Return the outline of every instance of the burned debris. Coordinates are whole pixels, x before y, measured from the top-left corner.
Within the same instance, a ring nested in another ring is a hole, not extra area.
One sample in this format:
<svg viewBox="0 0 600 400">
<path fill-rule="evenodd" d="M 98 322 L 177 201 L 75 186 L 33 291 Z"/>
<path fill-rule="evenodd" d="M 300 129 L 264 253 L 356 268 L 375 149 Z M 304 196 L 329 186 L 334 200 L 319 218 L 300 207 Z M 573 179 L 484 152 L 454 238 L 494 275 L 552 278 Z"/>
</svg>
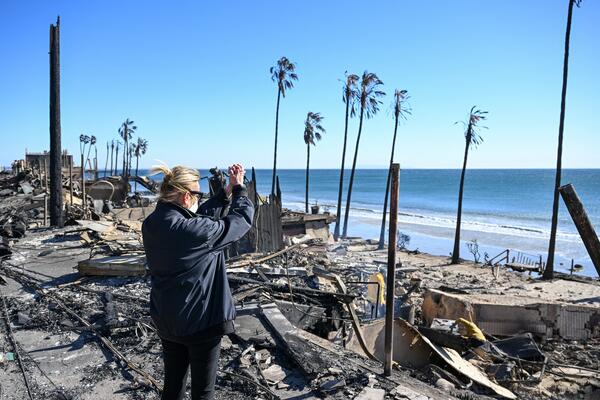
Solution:
<svg viewBox="0 0 600 400">
<path fill-rule="evenodd" d="M 256 192 L 255 178 L 247 183 L 261 222 L 236 247 L 229 250 L 228 276 L 238 313 L 235 332 L 223 339 L 217 384 L 219 398 L 246 399 L 312 398 L 355 399 L 549 398 L 597 398 L 600 388 L 600 367 L 598 302 L 600 287 L 597 282 L 564 281 L 560 286 L 534 279 L 530 275 L 477 264 L 448 265 L 448 259 L 406 250 L 400 251 L 395 265 L 393 359 L 390 377 L 383 374 L 385 327 L 387 268 L 386 252 L 376 242 L 352 239 L 335 242 L 329 240 L 330 215 L 291 213 L 281 208 L 280 193 L 262 197 Z M 161 344 L 148 312 L 150 288 L 141 238 L 141 222 L 154 206 L 150 198 L 130 195 L 122 177 L 107 177 L 87 185 L 84 196 L 81 183 L 67 177 L 63 182 L 66 227 L 47 228 L 44 178 L 38 171 L 26 167 L 17 174 L 2 174 L 0 181 L 1 254 L 0 277 L 3 312 L 0 345 L 1 390 L 12 390 L 15 398 L 159 398 L 163 370 Z M 150 192 L 157 187 L 145 177 L 135 179 Z M 218 184 L 218 170 L 211 185 Z"/>
</svg>

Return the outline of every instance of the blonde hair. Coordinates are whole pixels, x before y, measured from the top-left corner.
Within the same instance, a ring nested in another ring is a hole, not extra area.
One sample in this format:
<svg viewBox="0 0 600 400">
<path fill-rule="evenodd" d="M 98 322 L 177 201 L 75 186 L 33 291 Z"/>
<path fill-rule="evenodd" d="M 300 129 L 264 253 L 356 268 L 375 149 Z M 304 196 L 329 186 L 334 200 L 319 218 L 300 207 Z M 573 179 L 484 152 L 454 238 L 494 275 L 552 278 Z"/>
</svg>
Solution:
<svg viewBox="0 0 600 400">
<path fill-rule="evenodd" d="M 165 176 L 164 177 L 160 187 L 159 195 L 159 199 L 169 202 L 176 202 L 182 192 L 183 193 L 193 190 L 190 186 L 191 183 L 198 182 L 200 178 L 199 172 L 195 169 L 179 165 L 172 168 L 170 168 L 165 164 L 159 165 L 153 166 L 150 171 L 150 175 L 155 175 L 161 173 Z"/>
</svg>

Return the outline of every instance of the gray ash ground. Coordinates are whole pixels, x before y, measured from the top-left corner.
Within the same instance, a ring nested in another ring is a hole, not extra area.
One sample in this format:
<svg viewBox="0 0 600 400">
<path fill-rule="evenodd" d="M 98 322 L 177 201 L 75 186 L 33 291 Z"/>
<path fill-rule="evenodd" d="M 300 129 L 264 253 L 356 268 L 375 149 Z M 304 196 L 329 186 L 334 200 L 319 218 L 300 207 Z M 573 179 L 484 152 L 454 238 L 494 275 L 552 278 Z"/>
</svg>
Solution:
<svg viewBox="0 0 600 400">
<path fill-rule="evenodd" d="M 9 295 L 5 296 L 11 324 L 24 355 L 24 364 L 36 398 L 77 399 L 107 398 L 158 399 L 158 393 L 116 359 L 98 340 L 97 336 L 61 308 L 52 298 L 38 294 L 28 286 L 41 285 L 68 307 L 98 328 L 129 360 L 160 381 L 163 375 L 162 348 L 149 316 L 150 278 L 93 278 L 78 284 L 62 286 L 79 278 L 71 269 L 76 262 L 89 256 L 89 248 L 70 248 L 79 245 L 79 235 L 56 236 L 62 232 L 42 229 L 33 231 L 16 246 L 10 266 L 3 264 L 0 274 L 9 280 Z M 265 386 L 283 397 L 348 399 L 357 395 L 365 386 L 374 384 L 374 377 L 349 365 L 341 371 L 334 370 L 316 377 L 306 376 L 301 369 L 281 348 L 242 339 L 238 334 L 224 340 L 217 383 L 217 399 L 266 399 L 270 397 L 259 386 Z M 423 290 L 444 285 L 463 290 L 502 294 L 526 292 L 529 285 L 543 287 L 535 293 L 555 297 L 551 283 L 542 284 L 516 274 L 505 273 L 497 280 L 490 280 L 488 270 L 467 265 L 445 267 L 443 259 L 420 254 L 412 255 L 401 253 L 406 265 L 419 268 L 415 273 L 398 275 L 396 295 L 407 304 L 416 306 L 416 326 L 420 321 L 420 306 Z M 323 290 L 328 287 L 310 276 L 316 267 L 340 274 L 345 281 L 363 280 L 380 268 L 373 260 L 383 258 L 385 253 L 368 250 L 374 247 L 357 243 L 369 251 L 324 250 L 312 251 L 306 249 L 292 252 L 289 256 L 266 262 L 275 268 L 284 265 L 306 268 L 307 276 L 289 276 L 293 286 Z M 594 399 L 600 386 L 597 380 L 546 374 L 542 382 L 503 383 L 522 399 Z M 347 313 L 342 305 L 320 296 L 311 296 L 263 287 L 256 274 L 235 275 L 253 279 L 256 283 L 232 284 L 233 295 L 243 295 L 243 304 L 293 300 L 296 305 L 319 305 L 325 308 L 328 316 L 347 319 Z M 600 367 L 600 340 L 584 342 L 550 341 L 540 344 L 544 353 L 554 363 L 596 369 Z M 403 372 L 433 386 L 442 378 L 456 382 L 456 388 L 450 392 L 457 398 L 481 398 L 475 392 L 486 393 L 439 366 Z M 5 393 L 9 386 L 14 388 L 13 398 L 27 398 L 16 363 L 0 363 L 0 385 Z M 287 374 L 283 382 L 269 385 L 261 374 L 268 365 L 280 365 Z M 349 322 L 329 322 L 306 329 L 324 338 L 344 324 L 350 330 Z M 0 351 L 11 351 L 4 321 L 0 325 Z M 348 289 L 357 296 L 356 304 L 361 305 L 367 288 L 355 286 Z M 521 379 L 531 378 L 540 367 L 524 367 Z M 25 273 L 19 285 L 11 278 L 10 271 Z M 580 293 L 580 298 L 593 298 L 593 292 L 585 286 Z M 274 282 L 287 284 L 288 276 L 270 277 Z M 108 323 L 108 302 L 114 306 L 114 314 Z M 393 388 L 386 387 L 388 398 L 394 398 Z M 260 363 L 268 355 L 270 364 Z"/>
</svg>

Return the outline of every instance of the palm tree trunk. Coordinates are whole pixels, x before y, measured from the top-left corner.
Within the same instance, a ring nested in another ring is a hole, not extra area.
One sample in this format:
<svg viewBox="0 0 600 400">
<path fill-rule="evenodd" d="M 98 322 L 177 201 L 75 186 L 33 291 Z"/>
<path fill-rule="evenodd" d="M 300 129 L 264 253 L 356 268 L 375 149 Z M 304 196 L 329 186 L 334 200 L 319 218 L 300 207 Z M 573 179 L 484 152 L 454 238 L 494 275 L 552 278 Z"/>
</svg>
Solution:
<svg viewBox="0 0 600 400">
<path fill-rule="evenodd" d="M 463 196 L 464 182 L 467 163 L 469 147 L 469 140 L 466 140 L 465 150 L 460 182 L 458 202 L 457 217 L 455 235 L 454 246 L 451 263 L 456 265 L 459 261 L 460 255 L 460 233 L 461 229 L 462 207 Z"/>
<path fill-rule="evenodd" d="M 106 159 L 104 173 L 104 177 L 106 177 L 107 173 L 108 166 L 109 150 L 110 147 L 108 141 L 107 144 L 107 148 Z"/>
<path fill-rule="evenodd" d="M 278 133 L 278 128 L 279 110 L 280 102 L 281 90 L 282 89 L 278 88 L 278 92 L 276 110 L 275 134 L 274 155 L 273 167 L 272 186 L 271 194 L 275 194 L 276 179 L 277 170 L 276 172 L 277 159 L 277 155 Z"/>
<path fill-rule="evenodd" d="M 136 156 L 136 170 L 135 168 L 136 174 L 135 172 L 136 177 L 139 176 L 138 173 L 139 160 L 139 156 Z M 134 184 L 134 192 L 137 193 L 137 178 Z"/>
<path fill-rule="evenodd" d="M 355 150 L 349 183 L 346 205 L 345 212 L 343 230 L 342 234 L 342 238 L 347 238 L 347 232 L 349 213 L 351 202 L 352 191 L 358 153 L 362 129 L 364 108 L 361 107 L 359 126 Z"/>
<path fill-rule="evenodd" d="M 563 80 L 561 98 L 561 103 L 558 140 L 557 159 L 557 163 L 553 201 L 550 238 L 549 243 L 549 247 L 546 267 L 543 274 L 543 279 L 547 280 L 553 278 L 554 262 L 559 205 L 559 192 L 558 190 L 561 185 L 562 161 L 562 151 L 564 127 L 568 75 L 568 66 L 570 39 L 571 24 L 574 0 L 569 0 L 568 14 L 565 38 L 565 44 L 563 70 Z"/>
<path fill-rule="evenodd" d="M 81 149 L 81 156 L 83 157 L 85 155 L 85 151 L 86 145 L 87 144 L 83 143 L 83 147 Z M 85 160 L 84 158 L 84 162 L 82 167 L 85 167 Z"/>
<path fill-rule="evenodd" d="M 115 175 L 117 174 L 118 166 L 117 168 L 118 160 L 119 148 L 117 145 L 116 149 L 115 164 Z"/>
<path fill-rule="evenodd" d="M 132 153 L 130 149 L 128 152 L 128 156 L 127 173 L 127 177 L 131 176 L 130 175 L 132 163 Z"/>
<path fill-rule="evenodd" d="M 93 170 L 93 166 L 89 158 L 90 153 L 91 149 L 91 143 L 88 149 L 88 151 L 87 153 L 85 162 L 88 163 L 89 163 L 90 169 L 91 170 Z"/>
<path fill-rule="evenodd" d="M 345 158 L 346 152 L 348 131 L 349 109 L 349 100 L 346 101 L 345 121 L 344 140 L 343 145 L 342 158 L 340 172 L 340 180 L 339 185 L 337 206 L 335 230 L 334 231 L 334 240 L 338 241 L 340 231 L 341 209 L 343 186 L 344 173 L 345 165 Z M 349 96 L 346 97 L 348 100 Z"/>
<path fill-rule="evenodd" d="M 385 242 L 385 235 L 386 219 L 388 208 L 388 201 L 390 185 L 390 178 L 391 170 L 394 158 L 395 145 L 396 141 L 398 124 L 398 114 L 395 117 L 395 124 L 391 154 L 386 183 L 386 189 L 385 194 L 382 221 L 378 249 L 383 249 Z"/>
<path fill-rule="evenodd" d="M 113 174 L 113 161 L 114 147 L 115 146 L 111 145 L 110 163 L 110 165 L 111 177 Z"/>
<path fill-rule="evenodd" d="M 122 176 L 126 177 L 127 162 L 128 142 L 127 134 L 126 132 L 124 140 L 123 157 L 123 161 Z"/>
<path fill-rule="evenodd" d="M 310 152 L 310 143 L 308 143 L 307 146 L 307 157 L 306 174 L 306 178 L 305 199 L 305 211 L 308 215 L 309 211 L 309 172 Z"/>
</svg>

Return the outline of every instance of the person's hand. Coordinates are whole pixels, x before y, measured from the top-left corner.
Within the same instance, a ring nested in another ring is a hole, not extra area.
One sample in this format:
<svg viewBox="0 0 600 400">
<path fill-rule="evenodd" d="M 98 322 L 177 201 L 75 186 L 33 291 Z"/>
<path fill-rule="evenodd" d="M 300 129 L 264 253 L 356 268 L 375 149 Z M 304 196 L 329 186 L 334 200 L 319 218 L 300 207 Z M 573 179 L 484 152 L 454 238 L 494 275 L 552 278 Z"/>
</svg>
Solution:
<svg viewBox="0 0 600 400">
<path fill-rule="evenodd" d="M 244 181 L 245 171 L 243 167 L 239 164 L 235 164 L 230 166 L 228 170 L 229 174 L 229 186 L 228 188 L 230 193 L 233 187 L 237 185 L 243 185 Z"/>
</svg>

